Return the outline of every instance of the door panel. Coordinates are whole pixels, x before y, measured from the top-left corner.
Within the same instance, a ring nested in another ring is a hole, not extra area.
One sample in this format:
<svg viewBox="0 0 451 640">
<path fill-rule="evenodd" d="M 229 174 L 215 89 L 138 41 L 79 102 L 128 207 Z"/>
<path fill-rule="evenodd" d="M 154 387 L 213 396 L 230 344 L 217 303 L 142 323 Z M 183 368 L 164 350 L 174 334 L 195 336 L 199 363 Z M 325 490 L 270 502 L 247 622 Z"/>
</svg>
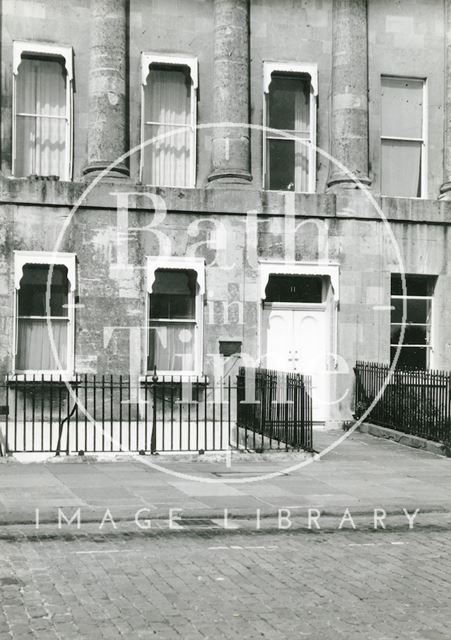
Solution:
<svg viewBox="0 0 451 640">
<path fill-rule="evenodd" d="M 295 371 L 312 376 L 312 389 L 313 419 L 317 422 L 324 422 L 326 418 L 328 397 L 327 390 L 326 357 L 327 351 L 326 315 L 324 310 L 312 311 L 302 311 L 294 310 L 293 315 L 293 340 L 295 355 Z"/>
<path fill-rule="evenodd" d="M 265 365 L 268 369 L 273 369 L 283 371 L 291 371 L 289 359 L 292 348 L 293 320 L 293 312 L 290 310 L 272 310 L 265 309 L 263 312 L 263 341 L 264 347 L 262 356 L 266 356 Z"/>
</svg>

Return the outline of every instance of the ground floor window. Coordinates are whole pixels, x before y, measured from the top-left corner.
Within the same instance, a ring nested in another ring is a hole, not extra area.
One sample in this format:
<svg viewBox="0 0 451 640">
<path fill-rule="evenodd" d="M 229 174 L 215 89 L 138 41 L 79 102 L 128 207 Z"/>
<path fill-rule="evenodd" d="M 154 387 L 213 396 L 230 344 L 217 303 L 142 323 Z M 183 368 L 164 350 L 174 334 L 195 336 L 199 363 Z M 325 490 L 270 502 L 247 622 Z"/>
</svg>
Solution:
<svg viewBox="0 0 451 640">
<path fill-rule="evenodd" d="M 431 331 L 432 325 L 432 310 L 433 296 L 436 280 L 436 276 L 416 275 L 405 275 L 406 291 L 405 295 L 402 286 L 402 278 L 400 274 L 392 274 L 391 279 L 391 335 L 390 360 L 392 364 L 399 347 L 400 351 L 396 368 L 403 369 L 426 369 L 430 367 L 430 360 L 432 345 Z M 404 337 L 401 345 L 399 345 L 403 325 L 405 329 Z M 403 324 L 403 306 L 405 302 L 406 308 L 406 313 Z"/>
<path fill-rule="evenodd" d="M 198 275 L 195 270 L 175 268 L 157 268 L 154 273 L 154 279 L 149 296 L 149 311 L 148 370 L 152 371 L 156 367 L 157 371 L 170 373 L 183 372 L 195 372 L 198 367 L 198 358 L 201 335 L 200 328 L 201 298 L 198 281 Z"/>
<path fill-rule="evenodd" d="M 61 264 L 53 263 L 51 257 L 46 263 L 46 256 L 42 254 L 36 257 L 29 254 L 25 256 L 17 252 L 16 257 L 16 323 L 15 368 L 16 372 L 65 372 L 72 368 L 73 356 L 73 306 L 71 302 L 73 294 L 73 276 L 75 261 L 74 256 L 65 257 Z"/>
</svg>

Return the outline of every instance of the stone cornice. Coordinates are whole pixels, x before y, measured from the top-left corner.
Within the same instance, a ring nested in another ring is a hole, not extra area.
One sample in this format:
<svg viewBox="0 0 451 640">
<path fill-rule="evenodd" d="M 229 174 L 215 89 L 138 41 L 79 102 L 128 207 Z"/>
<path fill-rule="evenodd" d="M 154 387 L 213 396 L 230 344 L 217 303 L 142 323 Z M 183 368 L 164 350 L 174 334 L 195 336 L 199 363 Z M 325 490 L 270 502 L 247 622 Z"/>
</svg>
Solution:
<svg viewBox="0 0 451 640">
<path fill-rule="evenodd" d="M 152 211 L 152 201 L 145 194 L 156 194 L 162 198 L 168 212 L 193 213 L 202 215 L 217 214 L 244 215 L 249 212 L 259 215 L 282 216 L 286 213 L 302 217 L 371 220 L 381 219 L 378 211 L 364 194 L 356 190 L 350 190 L 342 194 L 310 194 L 263 191 L 246 188 L 234 187 L 210 189 L 149 188 L 129 181 L 112 180 L 99 183 L 79 205 L 84 209 L 117 209 L 117 193 L 132 193 L 129 199 L 129 209 Z M 15 205 L 41 207 L 57 207 L 72 208 L 81 199 L 89 184 L 85 182 L 65 182 L 41 179 L 16 179 L 0 176 L 0 205 Z M 384 197 L 374 195 L 374 199 L 389 221 L 403 223 L 451 224 L 451 201 Z"/>
</svg>

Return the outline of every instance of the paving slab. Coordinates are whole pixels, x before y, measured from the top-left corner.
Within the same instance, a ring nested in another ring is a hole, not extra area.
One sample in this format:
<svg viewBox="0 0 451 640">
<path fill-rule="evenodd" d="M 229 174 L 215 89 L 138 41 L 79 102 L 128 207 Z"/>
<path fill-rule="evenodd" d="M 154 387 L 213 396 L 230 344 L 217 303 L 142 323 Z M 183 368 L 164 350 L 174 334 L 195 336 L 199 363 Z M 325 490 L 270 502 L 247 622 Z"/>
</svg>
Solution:
<svg viewBox="0 0 451 640">
<path fill-rule="evenodd" d="M 318 509 L 331 514 L 341 514 L 347 508 L 357 512 L 370 514 L 377 508 L 400 513 L 402 509 L 429 511 L 451 511 L 451 459 L 363 433 L 352 433 L 338 447 L 317 460 L 298 453 L 250 454 L 227 457 L 205 455 L 186 459 L 181 456 L 140 456 L 100 461 L 88 456 L 84 460 L 61 457 L 56 461 L 24 464 L 13 460 L 0 463 L 0 524 L 33 523 L 38 508 L 41 521 L 55 522 L 61 507 L 67 515 L 79 507 L 85 522 L 100 520 L 108 508 L 118 520 L 133 521 L 137 509 L 146 508 L 157 518 L 168 518 L 169 509 L 182 509 L 185 514 L 220 516 L 225 509 L 240 516 L 254 516 L 258 508 L 264 517 L 275 516 L 280 508 Z M 340 431 L 316 431 L 314 443 L 317 451 L 323 451 L 344 434 Z M 297 464 L 300 468 L 286 472 Z"/>
</svg>

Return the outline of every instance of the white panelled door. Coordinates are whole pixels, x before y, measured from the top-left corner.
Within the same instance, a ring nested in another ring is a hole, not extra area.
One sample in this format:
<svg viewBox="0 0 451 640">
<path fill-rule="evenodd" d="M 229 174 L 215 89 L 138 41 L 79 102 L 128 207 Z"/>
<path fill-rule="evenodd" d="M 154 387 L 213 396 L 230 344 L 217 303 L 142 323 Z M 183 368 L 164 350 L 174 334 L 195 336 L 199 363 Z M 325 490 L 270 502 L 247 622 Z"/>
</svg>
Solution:
<svg viewBox="0 0 451 640">
<path fill-rule="evenodd" d="M 301 373 L 312 377 L 312 383 L 313 421 L 318 422 L 325 422 L 327 415 L 328 397 L 326 363 L 328 348 L 327 338 L 328 334 L 325 309 L 308 309 L 278 308 L 273 306 L 263 310 L 263 331 L 262 340 L 264 363 L 267 368 L 282 371 Z"/>
</svg>

